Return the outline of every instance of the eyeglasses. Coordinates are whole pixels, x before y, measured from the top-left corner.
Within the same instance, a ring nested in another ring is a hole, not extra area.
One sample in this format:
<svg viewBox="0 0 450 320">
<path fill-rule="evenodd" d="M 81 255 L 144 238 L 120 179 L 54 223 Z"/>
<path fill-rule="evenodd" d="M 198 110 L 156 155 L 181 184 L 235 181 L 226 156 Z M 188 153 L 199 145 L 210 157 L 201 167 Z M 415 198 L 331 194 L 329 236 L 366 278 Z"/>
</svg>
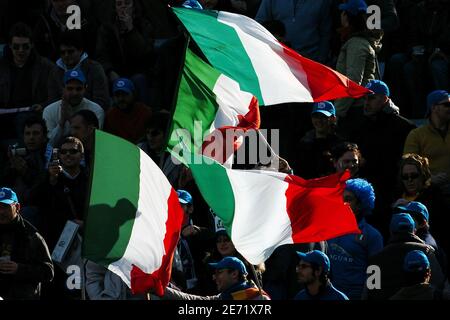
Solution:
<svg viewBox="0 0 450 320">
<path fill-rule="evenodd" d="M 80 152 L 78 149 L 62 149 L 58 152 L 62 155 L 64 155 L 69 154 L 74 155 Z"/>
<path fill-rule="evenodd" d="M 14 44 L 14 42 L 11 46 L 12 50 L 16 50 L 16 51 L 21 49 L 26 50 L 24 51 L 30 50 L 31 46 L 32 45 L 28 43 L 22 44 Z"/>
<path fill-rule="evenodd" d="M 420 177 L 420 174 L 418 173 L 414 173 L 410 174 L 403 174 L 401 175 L 401 179 L 406 181 L 410 180 L 414 180 Z"/>
</svg>

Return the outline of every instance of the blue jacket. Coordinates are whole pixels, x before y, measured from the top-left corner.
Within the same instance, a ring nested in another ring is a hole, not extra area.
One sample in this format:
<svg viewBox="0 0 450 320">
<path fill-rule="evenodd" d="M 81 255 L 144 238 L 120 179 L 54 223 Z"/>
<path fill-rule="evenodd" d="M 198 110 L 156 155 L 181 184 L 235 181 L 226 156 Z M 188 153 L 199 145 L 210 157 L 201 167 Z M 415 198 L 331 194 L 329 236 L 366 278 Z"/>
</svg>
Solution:
<svg viewBox="0 0 450 320">
<path fill-rule="evenodd" d="M 383 248 L 383 240 L 380 232 L 367 223 L 363 218 L 357 225 L 363 234 L 350 234 L 328 240 L 329 251 L 328 255 L 330 259 L 331 267 L 331 278 L 336 288 L 342 291 L 352 299 L 361 300 L 362 293 L 367 276 L 368 257 L 380 252 Z"/>
<path fill-rule="evenodd" d="M 349 300 L 349 299 L 346 295 L 335 288 L 331 283 L 332 282 L 328 282 L 326 286 L 322 288 L 318 294 L 314 296 L 309 293 L 307 289 L 304 289 L 299 292 L 294 298 L 294 300 L 318 300 L 322 301 L 333 300 Z"/>
<path fill-rule="evenodd" d="M 286 31 L 285 39 L 290 45 L 295 50 L 306 57 L 322 63 L 326 62 L 328 56 L 332 31 L 331 28 L 332 21 L 331 16 L 331 0 L 263 0 L 261 4 L 255 19 L 261 23 L 273 20 L 279 20 L 284 24 Z"/>
</svg>

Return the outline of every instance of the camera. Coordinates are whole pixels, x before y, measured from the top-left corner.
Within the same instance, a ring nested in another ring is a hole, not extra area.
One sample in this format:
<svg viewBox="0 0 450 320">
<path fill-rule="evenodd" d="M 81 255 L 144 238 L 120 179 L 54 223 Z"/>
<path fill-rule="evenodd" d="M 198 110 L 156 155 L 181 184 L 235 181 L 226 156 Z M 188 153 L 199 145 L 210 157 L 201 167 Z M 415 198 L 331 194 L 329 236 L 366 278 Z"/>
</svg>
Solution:
<svg viewBox="0 0 450 320">
<path fill-rule="evenodd" d="M 22 156 L 22 157 L 26 155 L 27 153 L 27 152 L 26 148 L 18 148 L 18 145 L 16 144 L 14 145 L 10 145 L 9 148 L 10 151 L 12 156 Z"/>
</svg>

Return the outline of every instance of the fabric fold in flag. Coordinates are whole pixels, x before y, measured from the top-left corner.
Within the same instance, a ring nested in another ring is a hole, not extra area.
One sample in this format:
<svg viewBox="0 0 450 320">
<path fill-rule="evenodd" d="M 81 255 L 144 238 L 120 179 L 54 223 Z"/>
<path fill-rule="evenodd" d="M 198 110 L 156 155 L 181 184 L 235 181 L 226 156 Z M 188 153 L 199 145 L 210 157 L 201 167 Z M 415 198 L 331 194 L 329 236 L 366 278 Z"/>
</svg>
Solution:
<svg viewBox="0 0 450 320">
<path fill-rule="evenodd" d="M 336 174 L 323 178 L 312 180 L 305 180 L 299 177 L 271 171 L 255 171 L 233 170 L 228 169 L 210 159 L 203 158 L 192 154 L 189 167 L 203 197 L 212 209 L 222 221 L 237 250 L 252 264 L 258 264 L 265 261 L 278 246 L 286 244 L 323 241 L 332 238 L 351 233 L 360 233 L 356 220 L 348 204 L 344 204 L 342 195 L 345 188 L 345 181 L 349 178 L 349 174 Z"/>
<path fill-rule="evenodd" d="M 83 257 L 106 267 L 118 275 L 131 289 L 133 293 L 144 293 L 150 290 L 161 296 L 170 279 L 173 254 L 179 238 L 183 215 L 183 211 L 179 203 L 177 194 L 159 168 L 147 154 L 134 145 L 118 137 L 96 130 L 91 189 L 89 199 L 89 206 L 86 217 L 82 251 Z"/>
<path fill-rule="evenodd" d="M 242 89 L 255 95 L 261 105 L 272 105 L 293 102 L 315 102 L 347 97 L 358 98 L 371 91 L 359 85 L 331 68 L 303 57 L 293 50 L 278 42 L 272 34 L 256 21 L 245 16 L 222 11 L 195 10 L 182 8 L 172 8 L 175 13 L 213 67 L 239 83 Z"/>
<path fill-rule="evenodd" d="M 260 118 L 258 100 L 251 94 L 241 90 L 237 82 L 224 75 L 203 61 L 189 49 L 186 50 L 185 63 L 182 73 L 178 92 L 177 101 L 169 136 L 168 149 L 176 154 L 183 148 L 179 141 L 180 136 L 191 152 L 200 153 L 204 152 L 208 156 L 214 158 L 223 164 L 240 145 L 239 135 L 229 143 L 228 149 L 226 149 L 227 134 L 232 135 L 235 131 L 244 132 L 250 129 L 260 128 Z"/>
</svg>

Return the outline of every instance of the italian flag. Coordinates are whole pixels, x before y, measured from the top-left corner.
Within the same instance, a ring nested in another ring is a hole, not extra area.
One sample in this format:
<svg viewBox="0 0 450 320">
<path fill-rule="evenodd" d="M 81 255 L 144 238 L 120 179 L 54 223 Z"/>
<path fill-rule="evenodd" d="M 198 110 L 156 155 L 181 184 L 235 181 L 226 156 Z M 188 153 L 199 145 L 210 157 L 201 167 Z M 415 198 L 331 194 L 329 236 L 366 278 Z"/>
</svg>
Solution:
<svg viewBox="0 0 450 320">
<path fill-rule="evenodd" d="M 254 94 L 261 105 L 271 105 L 292 102 L 315 102 L 346 97 L 358 98 L 370 92 L 336 71 L 323 65 L 303 57 L 291 49 L 278 42 L 272 34 L 257 22 L 245 16 L 221 11 L 213 11 L 178 8 L 172 8 L 173 10 L 213 67 L 238 82 L 243 90 Z"/>
<path fill-rule="evenodd" d="M 260 127 L 260 118 L 258 102 L 252 94 L 241 90 L 239 84 L 235 81 L 221 73 L 203 61 L 189 49 L 187 49 L 177 97 L 177 101 L 169 136 L 168 147 L 175 154 L 179 154 L 184 147 L 180 142 L 180 136 L 185 144 L 189 145 L 189 150 L 196 153 L 203 153 L 208 156 L 216 159 L 221 163 L 225 162 L 240 145 L 239 137 L 233 139 L 226 150 L 226 132 L 233 133 L 238 129 L 242 132 Z"/>
<path fill-rule="evenodd" d="M 349 174 L 336 174 L 322 178 L 310 180 L 305 180 L 299 177 L 271 171 L 255 171 L 233 170 L 228 169 L 210 159 L 204 157 L 194 156 L 189 165 L 197 185 L 207 203 L 222 221 L 236 248 L 251 264 L 258 264 L 265 261 L 279 245 L 321 241 L 351 233 L 360 233 L 356 220 L 349 206 L 343 202 L 342 194 L 345 188 L 345 181 L 349 178 Z"/>
<path fill-rule="evenodd" d="M 96 130 L 95 135 L 95 146 L 90 195 L 84 233 L 82 253 L 83 257 L 106 267 L 118 275 L 131 289 L 133 293 L 143 293 L 152 288 L 161 296 L 170 279 L 173 253 L 179 238 L 183 214 L 176 192 L 156 164 L 141 150 L 136 146 L 118 137 Z"/>
</svg>

